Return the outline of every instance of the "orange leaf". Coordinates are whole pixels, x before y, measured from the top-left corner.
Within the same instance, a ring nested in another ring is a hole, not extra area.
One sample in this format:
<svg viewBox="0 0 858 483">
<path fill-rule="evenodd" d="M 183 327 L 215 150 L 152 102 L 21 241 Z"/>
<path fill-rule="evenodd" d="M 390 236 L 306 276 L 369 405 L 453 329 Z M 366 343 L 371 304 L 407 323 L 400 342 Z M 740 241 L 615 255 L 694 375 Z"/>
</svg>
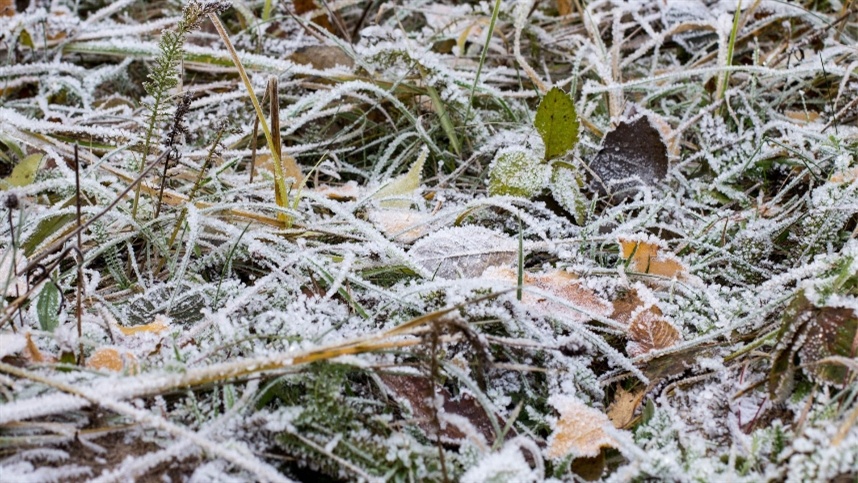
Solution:
<svg viewBox="0 0 858 483">
<path fill-rule="evenodd" d="M 684 278 L 687 272 L 687 267 L 677 258 L 671 254 L 658 254 L 661 248 L 659 239 L 652 237 L 646 240 L 626 238 L 618 238 L 623 258 L 627 260 L 631 259 L 630 268 L 635 272 L 652 274 L 672 278 Z"/>
<path fill-rule="evenodd" d="M 547 455 L 551 458 L 563 458 L 572 453 L 575 457 L 594 457 L 599 455 L 603 447 L 617 447 L 616 441 L 605 432 L 604 428 L 612 424 L 606 415 L 599 411 L 588 406 L 573 396 L 556 395 L 549 398 L 549 402 L 558 410 L 560 416 L 548 441 Z"/>
<path fill-rule="evenodd" d="M 138 368 L 136 357 L 129 352 L 120 353 L 118 349 L 106 347 L 97 349 L 87 360 L 86 366 L 95 369 L 116 372 L 121 372 L 126 368 L 132 373 L 136 373 Z"/>
<path fill-rule="evenodd" d="M 25 334 L 26 342 L 26 349 L 23 355 L 34 363 L 53 362 L 56 360 L 49 355 L 47 356 L 43 355 L 39 349 L 33 341 L 30 333 Z"/>
<path fill-rule="evenodd" d="M 158 333 L 168 329 L 168 325 L 159 317 L 156 317 L 156 320 L 148 324 L 127 327 L 117 326 L 118 329 L 126 336 L 130 336 L 142 333 Z"/>
</svg>

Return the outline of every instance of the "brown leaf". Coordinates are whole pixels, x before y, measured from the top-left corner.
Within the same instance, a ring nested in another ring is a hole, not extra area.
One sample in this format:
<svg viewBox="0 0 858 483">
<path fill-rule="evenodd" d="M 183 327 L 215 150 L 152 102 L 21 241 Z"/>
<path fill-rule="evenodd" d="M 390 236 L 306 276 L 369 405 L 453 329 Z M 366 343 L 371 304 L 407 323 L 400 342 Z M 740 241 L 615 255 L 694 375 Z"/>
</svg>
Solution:
<svg viewBox="0 0 858 483">
<path fill-rule="evenodd" d="M 531 286 L 554 296 L 572 306 L 577 307 L 590 313 L 607 317 L 613 309 L 611 304 L 591 290 L 582 285 L 574 274 L 560 270 L 534 274 L 525 273 L 523 279 L 524 287 Z M 522 304 L 541 314 L 558 314 L 577 322 L 585 322 L 591 320 L 590 316 L 554 300 L 549 299 L 540 295 L 524 291 L 522 298 Z M 503 280 L 512 283 L 517 283 L 517 272 L 513 269 L 498 267 L 491 267 L 483 273 L 484 278 Z"/>
<path fill-rule="evenodd" d="M 24 352 L 24 357 L 34 363 L 55 362 L 57 359 L 50 355 L 44 355 L 33 341 L 30 333 L 25 333 L 26 343 L 26 348 Z"/>
<path fill-rule="evenodd" d="M 556 2 L 559 16 L 564 16 L 568 15 L 572 13 L 572 0 L 556 0 Z"/>
<path fill-rule="evenodd" d="M 629 324 L 632 319 L 632 315 L 637 309 L 645 304 L 643 300 L 640 297 L 636 289 L 631 289 L 613 301 L 613 311 L 610 317 L 618 322 L 625 324 Z"/>
<path fill-rule="evenodd" d="M 496 436 L 491 421 L 483 408 L 473 397 L 466 393 L 454 398 L 444 387 L 435 386 L 439 389 L 438 393 L 443 399 L 443 411 L 439 412 L 441 427 L 441 440 L 446 443 L 459 444 L 468 437 L 468 428 L 461 428 L 458 421 L 446 419 L 443 415 L 451 415 L 463 418 L 490 444 L 495 440 Z M 433 407 L 428 399 L 433 393 L 433 385 L 429 379 L 421 376 L 390 374 L 379 374 L 380 378 L 394 396 L 407 402 L 411 409 L 415 424 L 426 433 L 432 435 L 436 433 Z M 507 436 L 514 436 L 515 431 L 511 429 Z"/>
<path fill-rule="evenodd" d="M 551 458 L 563 458 L 571 454 L 577 457 L 596 457 L 600 454 L 603 447 L 617 447 L 616 441 L 605 432 L 604 428 L 612 424 L 607 416 L 599 411 L 589 407 L 574 396 L 556 395 L 549 398 L 549 402 L 558 410 L 560 416 L 548 441 L 547 455 Z"/>
<path fill-rule="evenodd" d="M 618 238 L 623 258 L 627 260 L 631 257 L 630 268 L 636 272 L 657 275 L 669 278 L 677 277 L 681 279 L 686 277 L 688 269 L 678 258 L 671 254 L 660 254 L 660 240 L 652 236 L 644 240 L 637 238 Z"/>
<path fill-rule="evenodd" d="M 320 70 L 330 69 L 339 66 L 350 68 L 354 67 L 354 59 L 338 47 L 334 46 L 317 45 L 304 47 L 299 49 L 289 56 L 289 60 L 297 64 L 309 65 L 315 69 Z"/>
<path fill-rule="evenodd" d="M 630 340 L 626 347 L 628 353 L 632 358 L 654 350 L 658 350 L 673 346 L 680 339 L 680 333 L 672 324 L 663 317 L 657 307 L 652 306 L 646 309 L 640 310 L 634 317 L 629 327 L 628 335 Z"/>
<path fill-rule="evenodd" d="M 621 429 L 625 429 L 634 418 L 634 412 L 641 403 L 646 392 L 646 388 L 641 388 L 636 391 L 627 391 L 623 388 L 619 387 L 616 393 L 613 401 L 607 409 L 607 415 L 616 428 Z"/>
<path fill-rule="evenodd" d="M 4 16 L 8 17 L 15 16 L 16 12 L 15 0 L 0 0 L 0 17 Z"/>
</svg>

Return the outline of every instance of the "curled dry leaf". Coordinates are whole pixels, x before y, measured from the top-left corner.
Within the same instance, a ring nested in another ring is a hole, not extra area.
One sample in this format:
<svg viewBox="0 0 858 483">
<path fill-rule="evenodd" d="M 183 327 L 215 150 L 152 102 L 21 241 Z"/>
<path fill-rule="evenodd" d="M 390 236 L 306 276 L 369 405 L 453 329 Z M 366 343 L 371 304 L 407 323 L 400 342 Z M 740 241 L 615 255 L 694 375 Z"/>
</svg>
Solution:
<svg viewBox="0 0 858 483">
<path fill-rule="evenodd" d="M 563 458 L 570 454 L 576 457 L 596 457 L 601 453 L 601 449 L 606 447 L 617 448 L 617 442 L 605 432 L 605 428 L 612 424 L 606 415 L 588 406 L 578 399 L 572 396 L 562 395 L 554 395 L 547 401 L 556 408 L 560 415 L 548 440 L 547 456 L 554 459 Z"/>
<path fill-rule="evenodd" d="M 56 358 L 50 355 L 46 355 L 41 352 L 38 347 L 33 341 L 30 333 L 25 334 L 26 346 L 24 353 L 24 357 L 33 363 L 55 362 Z"/>
<path fill-rule="evenodd" d="M 131 373 L 136 373 L 138 369 L 138 365 L 136 357 L 131 353 L 127 351 L 121 352 L 114 348 L 106 347 L 97 349 L 87 360 L 86 366 L 93 369 L 105 371 L 117 372 L 121 372 L 126 369 Z"/>
<path fill-rule="evenodd" d="M 525 290 L 522 295 L 522 304 L 541 314 L 557 314 L 577 322 L 586 322 L 592 319 L 591 314 L 607 317 L 613 309 L 611 304 L 591 290 L 582 285 L 574 274 L 560 270 L 536 274 L 525 273 L 523 279 L 524 287 L 534 287 L 542 291 L 549 293 L 562 301 L 553 300 Z M 489 267 L 483 275 L 484 278 L 504 281 L 513 284 L 517 284 L 517 272 L 513 269 L 502 267 Z M 581 310 L 576 310 L 571 307 L 576 307 Z"/>
<path fill-rule="evenodd" d="M 629 267 L 635 272 L 657 275 L 669 278 L 677 277 L 681 279 L 686 277 L 688 269 L 677 257 L 671 254 L 659 253 L 662 248 L 661 241 L 651 236 L 646 238 L 638 237 L 618 238 L 623 258 L 627 260 L 631 259 Z"/>
<path fill-rule="evenodd" d="M 663 349 L 673 346 L 680 338 L 680 333 L 662 314 L 660 309 L 654 306 L 639 309 L 635 314 L 629 326 L 628 335 L 629 339 L 626 348 L 629 355 L 635 357 L 645 354 L 651 351 Z"/>
</svg>

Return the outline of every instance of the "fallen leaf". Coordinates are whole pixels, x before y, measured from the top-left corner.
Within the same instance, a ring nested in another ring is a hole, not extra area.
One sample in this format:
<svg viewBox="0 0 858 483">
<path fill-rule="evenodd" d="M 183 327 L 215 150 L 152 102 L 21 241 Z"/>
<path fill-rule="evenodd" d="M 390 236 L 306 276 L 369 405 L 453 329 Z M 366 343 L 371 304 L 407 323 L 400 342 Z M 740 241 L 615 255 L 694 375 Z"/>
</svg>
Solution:
<svg viewBox="0 0 858 483">
<path fill-rule="evenodd" d="M 607 409 L 607 415 L 615 427 L 619 429 L 625 429 L 634 418 L 634 414 L 636 410 L 641 403 L 646 392 L 646 388 L 641 388 L 636 391 L 627 391 L 623 388 L 619 387 L 612 402 Z"/>
<path fill-rule="evenodd" d="M 560 270 L 535 274 L 525 273 L 523 279 L 524 287 L 535 287 L 556 297 L 567 304 L 523 290 L 521 303 L 538 313 L 547 315 L 556 314 L 561 315 L 575 322 L 586 322 L 593 319 L 591 314 L 607 317 L 612 312 L 612 304 L 582 285 L 574 274 Z M 490 267 L 483 273 L 483 278 L 501 280 L 510 284 L 517 284 L 518 279 L 516 270 L 504 267 Z M 579 308 L 588 313 L 573 309 L 565 304 Z"/>
<path fill-rule="evenodd" d="M 287 58 L 297 64 L 308 65 L 318 70 L 325 70 L 334 68 L 338 66 L 346 67 L 350 69 L 354 66 L 354 59 L 347 54 L 340 48 L 334 46 L 316 45 L 299 48 Z"/>
<path fill-rule="evenodd" d="M 10 187 L 22 187 L 31 184 L 34 180 L 44 158 L 44 154 L 40 153 L 35 153 L 25 157 L 14 167 L 10 175 L 4 179 L 0 181 L 0 189 L 7 189 Z"/>
<path fill-rule="evenodd" d="M 638 237 L 630 238 L 618 238 L 623 258 L 627 260 L 631 259 L 630 267 L 634 272 L 651 274 L 671 278 L 685 278 L 688 269 L 677 257 L 671 254 L 659 254 L 661 241 L 653 237 L 642 238 Z"/>
<path fill-rule="evenodd" d="M 7 17 L 13 17 L 16 13 L 16 8 L 14 0 L 0 0 L 0 17 L 4 16 Z"/>
<path fill-rule="evenodd" d="M 572 0 L 556 0 L 557 9 L 560 16 L 564 16 L 568 15 L 572 13 Z"/>
<path fill-rule="evenodd" d="M 315 192 L 328 198 L 340 201 L 349 200 L 354 200 L 360 197 L 362 191 L 356 181 L 352 180 L 342 185 L 336 186 L 323 185 L 315 188 Z"/>
<path fill-rule="evenodd" d="M 157 314 L 154 321 L 148 324 L 125 327 L 123 326 L 117 326 L 118 330 L 126 336 L 131 336 L 143 333 L 154 333 L 156 334 L 166 330 L 170 327 L 161 314 Z"/>
<path fill-rule="evenodd" d="M 637 309 L 645 304 L 639 295 L 636 289 L 630 289 L 613 301 L 613 311 L 610 317 L 618 322 L 625 324 L 631 323 L 632 319 L 632 315 Z"/>
<path fill-rule="evenodd" d="M 547 456 L 554 459 L 563 458 L 571 454 L 576 457 L 597 457 L 605 447 L 614 448 L 618 447 L 616 441 L 605 432 L 605 427 L 610 426 L 611 422 L 605 414 L 588 406 L 578 399 L 572 396 L 562 395 L 554 395 L 547 401 L 558 410 L 560 415 L 548 440 Z"/>
<path fill-rule="evenodd" d="M 661 311 L 655 305 L 639 310 L 634 316 L 629 326 L 628 334 L 629 340 L 626 347 L 628 354 L 632 357 L 636 357 L 654 350 L 664 349 L 673 346 L 680 338 L 680 334 L 677 328 L 661 315 Z"/>
<path fill-rule="evenodd" d="M 24 357 L 34 363 L 56 362 L 56 359 L 52 356 L 48 355 L 44 355 L 33 341 L 30 333 L 25 334 L 26 342 L 26 349 L 24 353 Z"/>
<path fill-rule="evenodd" d="M 131 373 L 136 373 L 138 369 L 137 359 L 132 353 L 125 351 L 122 354 L 118 349 L 107 347 L 97 349 L 87 360 L 86 366 L 93 369 L 115 372 L 121 372 L 126 369 Z"/>
<path fill-rule="evenodd" d="M 603 139 L 601 149 L 588 166 L 597 177 L 594 183 L 594 188 L 604 195 L 610 195 L 619 200 L 625 199 L 633 195 L 640 184 L 653 185 L 668 174 L 668 150 L 661 133 L 652 123 L 647 116 L 641 116 L 635 120 L 621 123 Z M 639 180 L 626 180 L 636 175 Z"/>
<path fill-rule="evenodd" d="M 415 262 L 437 277 L 448 279 L 480 276 L 489 266 L 501 266 L 511 264 L 516 260 L 518 245 L 517 241 L 506 235 L 478 226 L 463 226 L 443 229 L 424 237 L 415 243 L 409 254 Z"/>
<path fill-rule="evenodd" d="M 806 124 L 815 122 L 819 120 L 821 116 L 818 112 L 814 111 L 808 111 L 786 110 L 784 113 L 786 117 L 801 124 Z"/>
<path fill-rule="evenodd" d="M 441 431 L 441 441 L 458 444 L 466 440 L 473 429 L 484 438 L 486 443 L 492 444 L 496 437 L 492 423 L 482 406 L 471 396 L 465 392 L 455 399 L 443 386 L 435 393 L 443 399 L 443 410 L 439 412 Z M 407 402 L 416 425 L 427 434 L 435 434 L 437 429 L 434 420 L 434 411 L 429 399 L 435 389 L 428 378 L 414 375 L 380 374 L 380 378 L 394 396 Z M 515 436 L 515 430 L 511 428 L 507 436 Z"/>
<path fill-rule="evenodd" d="M 425 222 L 432 218 L 429 214 L 407 209 L 409 210 L 380 209 L 382 210 L 370 210 L 367 214 L 368 219 L 384 233 L 389 238 L 396 241 L 404 243 L 411 243 L 424 236 L 430 231 L 431 225 Z"/>
<path fill-rule="evenodd" d="M 404 198 L 411 197 L 419 187 L 421 179 L 421 174 L 426 160 L 428 156 L 428 149 L 424 148 L 421 151 L 417 159 L 411 167 L 408 172 L 395 178 L 380 189 L 371 198 L 379 200 L 378 205 L 383 208 L 404 209 L 410 208 L 412 202 L 407 199 L 394 199 L 384 200 L 391 197 Z"/>
</svg>

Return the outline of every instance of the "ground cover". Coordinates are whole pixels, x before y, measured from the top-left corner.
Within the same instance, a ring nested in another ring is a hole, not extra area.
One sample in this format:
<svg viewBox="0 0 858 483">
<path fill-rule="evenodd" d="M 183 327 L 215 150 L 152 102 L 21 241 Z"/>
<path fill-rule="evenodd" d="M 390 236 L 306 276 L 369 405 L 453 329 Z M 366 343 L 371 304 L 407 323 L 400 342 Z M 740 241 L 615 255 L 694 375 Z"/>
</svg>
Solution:
<svg viewBox="0 0 858 483">
<path fill-rule="evenodd" d="M 858 125 L 858 7 L 853 2 L 711 1 L 349 1 L 0 1 L 0 197 L 3 201 L 0 276 L 5 294 L 0 335 L 0 481 L 19 481 L 842 481 L 858 479 Z"/>
</svg>

